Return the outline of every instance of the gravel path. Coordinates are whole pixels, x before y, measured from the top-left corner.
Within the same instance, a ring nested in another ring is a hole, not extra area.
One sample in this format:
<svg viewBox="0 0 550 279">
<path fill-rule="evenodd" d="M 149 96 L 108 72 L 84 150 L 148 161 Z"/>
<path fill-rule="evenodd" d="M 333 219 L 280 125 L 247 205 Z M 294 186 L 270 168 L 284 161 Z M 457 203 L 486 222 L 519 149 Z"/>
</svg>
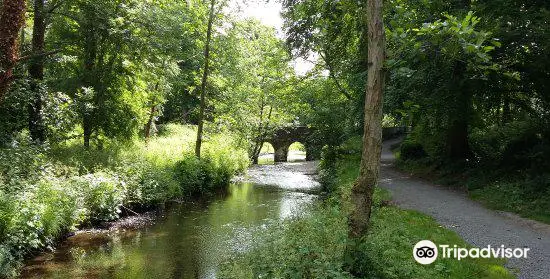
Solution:
<svg viewBox="0 0 550 279">
<path fill-rule="evenodd" d="M 432 216 L 443 226 L 456 232 L 468 242 L 475 246 L 483 248 L 487 246 L 498 247 L 503 244 L 507 247 L 530 248 L 527 259 L 510 259 L 506 266 L 512 270 L 519 270 L 519 279 L 550 279 L 550 226 L 545 224 L 519 217 L 513 214 L 493 211 L 468 198 L 465 193 L 429 183 L 423 180 L 411 177 L 397 170 L 393 166 L 394 157 L 389 147 L 398 141 L 394 140 L 385 142 L 382 154 L 381 187 L 391 191 L 395 202 L 402 208 L 413 209 Z"/>
</svg>

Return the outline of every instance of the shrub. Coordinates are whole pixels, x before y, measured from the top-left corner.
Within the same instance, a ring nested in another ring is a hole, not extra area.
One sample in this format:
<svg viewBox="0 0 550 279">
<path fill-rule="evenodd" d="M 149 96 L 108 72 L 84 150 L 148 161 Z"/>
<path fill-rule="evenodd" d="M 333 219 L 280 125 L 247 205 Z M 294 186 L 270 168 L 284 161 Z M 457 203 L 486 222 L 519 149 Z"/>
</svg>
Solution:
<svg viewBox="0 0 550 279">
<path fill-rule="evenodd" d="M 9 148 L 0 149 L 0 174 L 3 183 L 2 186 L 5 191 L 11 193 L 24 190 L 25 182 L 30 180 L 34 181 L 38 181 L 46 164 L 46 158 L 44 154 L 44 148 L 35 145 L 31 143 L 28 135 L 20 134 L 14 140 Z"/>
<path fill-rule="evenodd" d="M 322 148 L 321 156 L 321 160 L 318 168 L 319 172 L 319 181 L 325 191 L 329 192 L 333 192 L 337 187 L 337 165 L 338 153 L 337 149 L 333 147 L 326 146 Z"/>
<path fill-rule="evenodd" d="M 4 244 L 0 244 L 0 278 L 9 278 L 16 277 L 17 275 L 18 268 L 21 266 L 20 259 L 16 257 L 8 246 Z"/>
<path fill-rule="evenodd" d="M 0 277 L 6 277 L 13 276 L 22 258 L 29 252 L 51 246 L 56 238 L 63 232 L 72 228 L 83 219 L 84 213 L 82 206 L 82 200 L 78 194 L 81 189 L 72 187 L 63 179 L 49 176 L 45 176 L 35 184 L 24 182 L 26 190 L 13 195 L 1 194 L 0 201 L 1 212 L 0 219 L 2 226 L 0 241 L 0 266 L 2 266 Z"/>
<path fill-rule="evenodd" d="M 183 193 L 187 195 L 191 195 L 198 194 L 202 192 L 202 183 L 204 179 L 202 172 L 201 162 L 194 154 L 188 153 L 183 155 L 183 159 L 178 162 L 175 167 L 176 178 L 181 188 Z"/>
<path fill-rule="evenodd" d="M 181 196 L 181 191 L 175 175 L 176 171 L 174 166 L 159 167 L 147 161 L 129 161 L 122 166 L 116 168 L 116 173 L 119 173 L 126 185 L 126 191 L 125 204 L 132 206 L 132 205 L 147 206 L 162 203 L 172 198 Z"/>
<path fill-rule="evenodd" d="M 423 158 L 427 156 L 426 152 L 424 150 L 423 145 L 411 139 L 407 139 L 401 144 L 400 153 L 400 159 L 404 161 L 411 160 L 415 160 Z"/>
<path fill-rule="evenodd" d="M 498 168 L 507 172 L 511 170 L 518 171 L 524 171 L 534 174 L 541 174 L 546 172 L 550 168 L 550 164 L 547 159 L 550 155 L 550 140 L 545 132 L 548 128 L 534 121 L 528 119 L 511 122 L 504 125 L 496 125 L 483 129 L 474 129 L 470 136 L 470 143 L 474 154 L 480 166 L 487 168 Z"/>
<path fill-rule="evenodd" d="M 126 189 L 125 188 L 125 183 L 115 176 L 105 173 L 100 172 L 83 176 L 75 177 L 69 182 L 76 184 L 76 187 L 80 188 L 83 193 L 84 207 L 86 211 L 86 219 L 90 220 L 93 223 L 113 220 L 118 218 L 125 198 Z"/>
</svg>

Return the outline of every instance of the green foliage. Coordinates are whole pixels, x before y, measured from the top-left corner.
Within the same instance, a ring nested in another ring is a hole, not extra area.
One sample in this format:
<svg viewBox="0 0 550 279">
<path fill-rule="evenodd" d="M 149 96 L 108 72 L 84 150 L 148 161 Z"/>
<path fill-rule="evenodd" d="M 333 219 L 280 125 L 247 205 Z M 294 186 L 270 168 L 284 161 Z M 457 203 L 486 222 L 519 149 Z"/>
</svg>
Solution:
<svg viewBox="0 0 550 279">
<path fill-rule="evenodd" d="M 187 195 L 202 195 L 211 193 L 222 186 L 228 184 L 231 178 L 235 173 L 244 171 L 248 165 L 247 154 L 242 151 L 231 148 L 227 141 L 227 137 L 215 136 L 205 143 L 205 152 L 201 156 L 201 160 L 197 159 L 193 153 L 188 152 L 183 155 L 183 159 L 176 163 L 175 168 L 176 176 L 182 190 Z"/>
<path fill-rule="evenodd" d="M 258 21 L 251 19 L 234 22 L 224 35 L 218 38 L 220 56 L 215 59 L 215 69 L 211 76 L 213 86 L 218 93 L 215 97 L 214 105 L 217 111 L 213 114 L 215 124 L 238 135 L 241 144 L 249 150 L 249 157 L 253 160 L 258 156 L 263 142 L 272 135 L 275 130 L 295 121 L 295 111 L 299 109 L 301 104 L 293 90 L 294 81 L 294 73 L 289 64 L 290 58 L 281 40 L 277 38 L 274 28 L 261 25 Z"/>
<path fill-rule="evenodd" d="M 474 129 L 471 134 L 470 141 L 472 145 L 472 149 L 478 161 L 477 163 L 485 168 L 499 168 L 503 171 L 523 171 L 533 175 L 545 173 L 550 167 L 548 160 L 546 160 L 550 154 L 550 143 L 544 134 L 546 128 L 529 117 L 528 119 L 515 121 L 501 125 L 496 125 L 483 129 Z"/>
<path fill-rule="evenodd" d="M 471 133 L 469 142 L 473 153 L 473 159 L 466 167 L 435 161 L 425 156 L 419 157 L 408 155 L 402 151 L 411 148 L 411 139 L 407 139 L 401 146 L 400 160 L 398 164 L 401 168 L 420 176 L 435 180 L 439 183 L 450 185 L 467 189 L 472 197 L 491 208 L 517 213 L 522 216 L 546 222 L 550 222 L 548 207 L 550 203 L 547 193 L 550 189 L 548 177 L 548 161 L 542 158 L 548 158 L 550 150 L 550 145 L 543 134 L 545 129 L 532 120 L 522 120 L 508 123 L 504 125 L 497 125 L 484 129 L 474 129 Z"/>
<path fill-rule="evenodd" d="M 0 271 L 0 276 L 8 276 L 16 274 L 16 270 L 22 257 L 31 252 L 51 246 L 56 237 L 60 236 L 65 231 L 73 228 L 76 224 L 84 219 L 85 212 L 82 195 L 78 193 L 81 189 L 65 180 L 50 176 L 46 176 L 35 184 L 28 184 L 25 191 L 19 192 L 15 195 L 2 194 L 3 212 L 0 223 L 6 224 L 0 236 L 0 253 L 7 251 L 8 255 L 0 255 L 0 266 L 5 267 Z"/>
<path fill-rule="evenodd" d="M 90 174 L 74 178 L 72 182 L 85 193 L 84 196 L 84 207 L 87 212 L 87 217 L 91 222 L 110 221 L 118 218 L 121 211 L 121 207 L 125 198 L 126 189 L 125 188 L 125 183 L 114 176 L 105 173 L 97 172 L 99 173 Z"/>
<path fill-rule="evenodd" d="M 26 180 L 37 181 L 41 173 L 41 168 L 45 163 L 45 157 L 43 153 L 44 149 L 43 147 L 34 145 L 29 139 L 27 134 L 23 133 L 20 134 L 13 140 L 10 148 L 1 149 L 0 156 L 0 176 L 2 178 L 4 185 L 4 190 L 8 193 L 12 193 L 25 188 L 23 182 Z"/>
<path fill-rule="evenodd" d="M 27 111 L 26 105 L 30 103 L 30 97 L 28 96 L 29 88 L 28 80 L 15 80 L 12 84 L 8 93 L 0 104 L 0 118 L 3 122 L 0 126 L 0 146 L 3 146 L 10 142 L 11 138 L 15 135 L 16 136 L 18 131 L 20 131 L 26 127 Z"/>
<path fill-rule="evenodd" d="M 340 214 L 336 208 L 319 208 L 306 218 L 295 218 L 269 225 L 266 231 L 255 236 L 257 240 L 253 250 L 228 261 L 221 270 L 220 277 L 225 278 L 352 278 L 342 269 L 342 259 L 347 238 L 346 223 L 346 218 Z"/>
<path fill-rule="evenodd" d="M 318 179 L 324 190 L 328 192 L 332 192 L 336 190 L 338 181 L 337 176 L 337 161 L 339 156 L 337 148 L 326 146 L 322 148 L 321 157 L 321 161 L 318 168 L 319 170 Z"/>
<path fill-rule="evenodd" d="M 413 125 L 415 129 L 415 140 L 422 144 L 427 153 L 432 157 L 445 160 L 467 158 L 469 154 L 467 143 L 468 129 L 473 121 L 473 105 L 476 98 L 482 99 L 485 92 L 474 89 L 483 85 L 487 77 L 497 66 L 492 64 L 490 53 L 499 42 L 491 39 L 490 33 L 479 29 L 479 19 L 471 12 L 462 18 L 446 14 L 444 18 L 413 28 L 398 28 L 388 32 L 390 49 L 398 55 L 388 61 L 392 82 L 387 91 L 388 98 L 386 102 L 388 108 L 395 111 L 396 115 L 406 119 L 408 125 Z"/>
<path fill-rule="evenodd" d="M 126 195 L 126 203 L 131 206 L 152 205 L 164 202 L 172 198 L 182 196 L 182 189 L 179 187 L 173 167 L 165 167 L 157 165 L 145 160 L 136 160 L 125 164 L 117 168 L 117 172 L 121 173 L 127 189 Z"/>
<path fill-rule="evenodd" d="M 550 208 L 550 200 L 549 196 L 550 192 L 549 188 L 550 175 L 543 175 L 530 179 L 519 180 L 515 179 L 502 179 L 496 180 L 490 183 L 486 183 L 481 188 L 478 181 L 468 181 L 476 187 L 470 191 L 471 197 L 479 201 L 490 208 L 505 211 L 516 213 L 523 217 L 529 218 L 550 224 L 550 214 L 547 209 Z"/>
<path fill-rule="evenodd" d="M 360 246 L 363 252 L 361 260 L 362 274 L 361 278 L 386 278 L 390 279 L 405 278 L 455 278 L 515 278 L 503 265 L 503 260 L 487 259 L 469 259 L 458 261 L 454 259 L 439 259 L 435 264 L 428 266 L 420 266 L 411 256 L 411 247 L 420 240 L 429 239 L 437 243 L 445 243 L 451 245 L 457 245 L 461 247 L 471 247 L 455 233 L 443 228 L 432 218 L 418 212 L 402 210 L 394 207 L 383 207 L 378 209 L 372 218 L 371 232 Z"/>
</svg>

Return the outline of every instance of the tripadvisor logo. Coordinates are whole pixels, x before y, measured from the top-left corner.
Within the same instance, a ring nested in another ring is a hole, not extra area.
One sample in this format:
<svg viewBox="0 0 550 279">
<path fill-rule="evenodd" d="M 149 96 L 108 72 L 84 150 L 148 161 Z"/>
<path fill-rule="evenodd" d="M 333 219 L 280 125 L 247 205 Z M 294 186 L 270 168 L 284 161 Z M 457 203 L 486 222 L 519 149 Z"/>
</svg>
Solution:
<svg viewBox="0 0 550 279">
<path fill-rule="evenodd" d="M 426 265 L 432 263 L 437 259 L 438 255 L 438 250 L 436 245 L 432 242 L 428 240 L 422 240 L 415 245 L 413 251 L 413 255 L 415 259 L 418 263 Z"/>
<path fill-rule="evenodd" d="M 530 248 L 508 248 L 503 245 L 497 248 L 493 247 L 489 245 L 485 248 L 463 248 L 456 245 L 452 247 L 449 245 L 439 245 L 439 249 L 441 250 L 441 258 L 453 258 L 459 260 L 469 257 L 470 258 L 504 258 L 508 259 L 513 258 L 527 258 L 527 255 Z M 419 263 L 425 265 L 433 263 L 438 257 L 438 246 L 430 240 L 422 240 L 415 245 L 413 249 L 413 258 Z"/>
</svg>

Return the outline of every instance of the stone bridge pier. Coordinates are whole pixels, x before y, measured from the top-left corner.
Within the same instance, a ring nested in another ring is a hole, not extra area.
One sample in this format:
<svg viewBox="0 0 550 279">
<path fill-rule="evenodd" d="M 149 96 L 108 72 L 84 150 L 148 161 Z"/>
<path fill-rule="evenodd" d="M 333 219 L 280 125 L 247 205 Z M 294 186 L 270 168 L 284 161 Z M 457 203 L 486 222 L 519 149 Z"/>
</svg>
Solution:
<svg viewBox="0 0 550 279">
<path fill-rule="evenodd" d="M 298 142 L 304 145 L 306 149 L 306 160 L 309 161 L 317 159 L 319 153 L 320 154 L 321 147 L 316 147 L 313 143 L 309 138 L 311 134 L 311 129 L 305 126 L 294 126 L 282 128 L 276 131 L 271 138 L 266 139 L 266 142 L 269 142 L 273 147 L 275 152 L 274 155 L 274 162 L 288 162 L 288 153 L 290 145 L 295 142 Z"/>
</svg>

